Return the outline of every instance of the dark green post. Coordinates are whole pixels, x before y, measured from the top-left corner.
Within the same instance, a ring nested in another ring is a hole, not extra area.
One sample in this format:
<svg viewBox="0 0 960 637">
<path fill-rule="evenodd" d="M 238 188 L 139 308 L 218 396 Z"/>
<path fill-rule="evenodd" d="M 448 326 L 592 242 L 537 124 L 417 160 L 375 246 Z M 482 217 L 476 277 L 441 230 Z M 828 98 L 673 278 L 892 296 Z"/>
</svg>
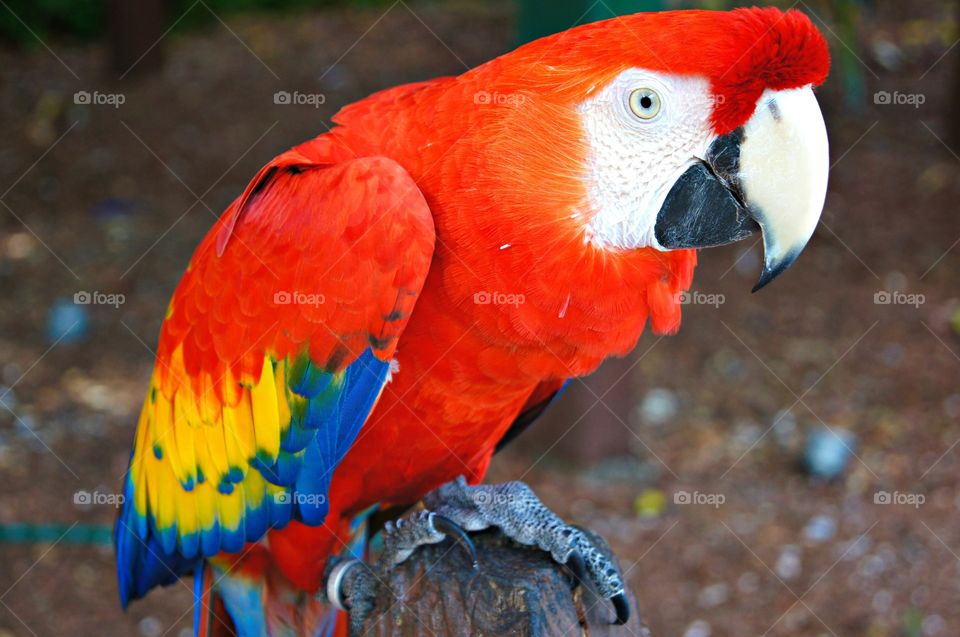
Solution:
<svg viewBox="0 0 960 637">
<path fill-rule="evenodd" d="M 664 0 L 586 0 L 519 0 L 518 23 L 518 37 L 520 44 L 567 29 L 575 25 L 641 11 L 659 11 L 665 8 Z"/>
</svg>

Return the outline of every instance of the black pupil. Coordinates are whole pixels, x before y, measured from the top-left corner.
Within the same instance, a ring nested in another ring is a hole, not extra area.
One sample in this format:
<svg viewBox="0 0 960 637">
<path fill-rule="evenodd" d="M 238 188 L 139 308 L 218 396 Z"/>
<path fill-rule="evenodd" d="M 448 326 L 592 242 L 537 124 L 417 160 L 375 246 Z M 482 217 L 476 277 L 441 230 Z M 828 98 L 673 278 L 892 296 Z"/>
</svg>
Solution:
<svg viewBox="0 0 960 637">
<path fill-rule="evenodd" d="M 640 100 L 640 104 L 642 108 L 647 109 L 652 108 L 652 100 L 650 96 L 644 95 Z"/>
</svg>

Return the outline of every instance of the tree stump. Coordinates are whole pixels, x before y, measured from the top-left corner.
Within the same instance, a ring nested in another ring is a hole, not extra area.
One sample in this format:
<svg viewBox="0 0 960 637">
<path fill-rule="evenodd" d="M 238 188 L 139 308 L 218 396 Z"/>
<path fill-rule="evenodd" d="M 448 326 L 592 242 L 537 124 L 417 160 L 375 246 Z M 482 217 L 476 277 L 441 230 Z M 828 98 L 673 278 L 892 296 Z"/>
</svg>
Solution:
<svg viewBox="0 0 960 637">
<path fill-rule="evenodd" d="M 616 637 L 649 637 L 650 633 L 642 624 L 634 595 L 628 590 L 631 613 L 630 621 L 624 626 L 613 625 L 614 611 L 611 602 L 598 597 L 593 589 L 586 586 L 572 588 L 573 576 L 565 567 L 555 564 L 547 553 L 511 542 L 496 531 L 471 535 L 479 554 L 479 569 L 472 568 L 465 551 L 448 540 L 439 544 L 419 548 L 409 559 L 395 569 L 378 597 L 375 609 L 364 626 L 363 633 L 371 637 L 499 637 L 504 636 L 545 637 Z M 611 553 L 603 540 L 587 532 L 605 554 Z"/>
</svg>

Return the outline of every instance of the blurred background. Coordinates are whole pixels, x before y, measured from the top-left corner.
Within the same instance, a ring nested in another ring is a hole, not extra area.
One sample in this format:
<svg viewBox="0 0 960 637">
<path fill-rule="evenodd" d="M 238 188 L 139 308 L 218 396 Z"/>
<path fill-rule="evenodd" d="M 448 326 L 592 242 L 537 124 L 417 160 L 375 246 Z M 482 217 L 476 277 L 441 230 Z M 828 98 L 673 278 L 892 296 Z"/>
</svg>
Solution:
<svg viewBox="0 0 960 637">
<path fill-rule="evenodd" d="M 559 513 L 604 535 L 618 552 L 654 636 L 699 637 L 758 635 L 909 637 L 960 635 L 960 290 L 960 156 L 960 4 L 925 0 L 908 3 L 802 0 L 780 3 L 809 13 L 831 42 L 834 72 L 819 92 L 833 148 L 830 189 L 821 225 L 797 265 L 762 293 L 748 293 L 761 268 L 757 241 L 703 252 L 678 336 L 643 336 L 634 354 L 573 385 L 542 422 L 494 460 L 490 480 L 523 478 Z M 537 36 L 619 12 L 687 7 L 727 8 L 728 2 L 331 0 L 0 0 L 0 538 L 0 637 L 64 635 L 191 635 L 190 585 L 155 591 L 124 614 L 119 610 L 108 530 L 167 301 L 197 241 L 262 164 L 286 148 L 325 131 L 338 108 L 383 87 L 464 71 Z"/>
</svg>

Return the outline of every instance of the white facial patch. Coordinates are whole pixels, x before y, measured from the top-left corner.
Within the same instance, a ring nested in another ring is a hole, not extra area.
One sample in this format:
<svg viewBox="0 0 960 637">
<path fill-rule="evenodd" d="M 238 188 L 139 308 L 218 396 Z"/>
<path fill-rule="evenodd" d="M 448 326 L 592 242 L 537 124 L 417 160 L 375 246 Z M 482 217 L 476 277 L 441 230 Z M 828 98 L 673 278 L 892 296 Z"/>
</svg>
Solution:
<svg viewBox="0 0 960 637">
<path fill-rule="evenodd" d="M 607 248 L 634 249 L 647 246 L 662 249 L 654 235 L 657 214 L 676 179 L 699 158 L 703 158 L 714 136 L 709 119 L 713 109 L 713 100 L 707 80 L 697 77 L 660 74 L 640 69 L 628 69 L 578 107 L 589 146 L 586 177 L 592 214 L 585 229 L 587 240 Z M 639 116 L 631 109 L 630 96 L 637 89 L 653 90 L 659 98 L 659 111 L 650 119 Z"/>
</svg>

